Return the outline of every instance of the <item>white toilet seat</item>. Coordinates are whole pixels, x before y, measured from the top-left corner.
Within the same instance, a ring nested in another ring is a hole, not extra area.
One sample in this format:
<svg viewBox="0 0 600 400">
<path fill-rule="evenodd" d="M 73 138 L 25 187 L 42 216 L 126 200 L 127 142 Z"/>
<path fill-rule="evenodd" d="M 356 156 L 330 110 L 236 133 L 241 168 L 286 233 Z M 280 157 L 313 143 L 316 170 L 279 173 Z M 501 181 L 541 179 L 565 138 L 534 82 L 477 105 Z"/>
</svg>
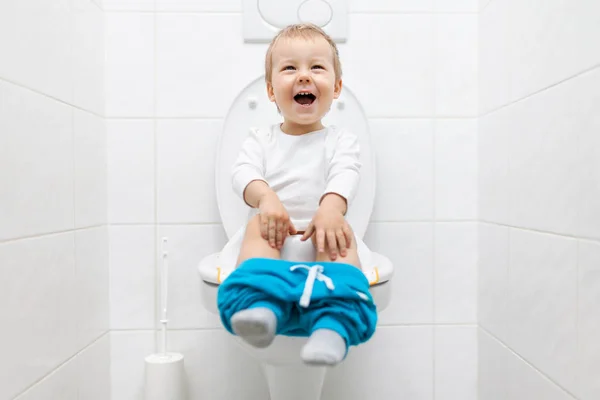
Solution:
<svg viewBox="0 0 600 400">
<path fill-rule="evenodd" d="M 211 313 L 219 315 L 216 301 L 220 284 L 232 270 L 232 254 L 237 254 L 232 238 L 241 232 L 247 221 L 249 210 L 247 205 L 233 192 L 230 173 L 232 165 L 250 128 L 265 128 L 281 120 L 274 105 L 267 98 L 264 77 L 260 77 L 245 88 L 236 99 L 227 116 L 217 152 L 216 181 L 217 200 L 223 225 L 229 240 L 230 249 L 211 254 L 202 259 L 198 266 L 203 306 Z M 375 193 L 375 166 L 371 151 L 367 119 L 357 100 L 348 89 L 344 88 L 341 98 L 333 104 L 330 112 L 324 120 L 325 126 L 333 124 L 351 129 L 358 137 L 361 150 L 361 179 L 356 197 L 349 207 L 347 218 L 357 238 L 359 255 L 363 263 L 362 254 L 367 254 L 368 265 L 361 266 L 370 284 L 369 290 L 379 311 L 384 310 L 390 304 L 393 267 L 391 261 L 383 255 L 370 251 L 362 241 L 368 225 L 373 206 Z M 325 367 L 316 368 L 304 366 L 298 355 L 307 338 L 290 337 L 278 335 L 267 349 L 258 349 L 248 345 L 237 336 L 236 341 L 261 363 L 266 375 L 271 398 L 275 400 L 288 399 L 290 390 L 303 394 L 304 398 L 319 399 L 326 371 Z M 311 241 L 299 242 L 298 236 L 287 238 L 282 251 L 282 258 L 295 261 L 314 253 Z"/>
<path fill-rule="evenodd" d="M 251 128 L 259 128 L 268 129 L 269 125 L 283 121 L 274 104 L 267 97 L 264 76 L 261 76 L 244 88 L 234 101 L 227 115 L 218 145 L 215 174 L 217 202 L 223 225 L 231 244 L 234 237 L 240 234 L 240 230 L 247 222 L 249 208 L 233 190 L 231 182 L 231 168 L 240 151 L 243 142 Z M 348 88 L 344 87 L 340 98 L 333 103 L 330 111 L 323 120 L 324 125 L 336 125 L 350 129 L 358 136 L 360 148 L 361 178 L 357 193 L 348 210 L 347 218 L 359 242 L 359 254 L 368 254 L 368 265 L 363 265 L 363 271 L 371 286 L 379 285 L 390 280 L 393 274 L 393 265 L 387 257 L 369 250 L 362 241 L 368 226 L 373 206 L 375 193 L 375 164 L 372 153 L 367 119 L 357 99 Z M 218 285 L 233 271 L 235 261 L 231 259 L 231 253 L 224 259 L 222 251 L 210 255 L 201 260 L 198 268 L 201 279 L 207 284 Z"/>
<path fill-rule="evenodd" d="M 231 168 L 251 127 L 267 129 L 273 124 L 282 121 L 273 103 L 268 99 L 264 78 L 262 76 L 252 82 L 237 96 L 227 115 L 218 145 L 215 176 L 217 201 L 223 225 L 229 240 L 247 222 L 248 207 L 238 195 L 233 191 L 231 181 Z M 375 165 L 371 150 L 368 121 L 357 99 L 348 88 L 344 87 L 340 98 L 333 103 L 330 111 L 323 120 L 324 125 L 337 125 L 351 130 L 359 139 L 361 163 L 361 179 L 357 193 L 348 210 L 347 219 L 357 237 L 362 238 L 366 232 L 373 207 L 375 194 Z"/>
</svg>

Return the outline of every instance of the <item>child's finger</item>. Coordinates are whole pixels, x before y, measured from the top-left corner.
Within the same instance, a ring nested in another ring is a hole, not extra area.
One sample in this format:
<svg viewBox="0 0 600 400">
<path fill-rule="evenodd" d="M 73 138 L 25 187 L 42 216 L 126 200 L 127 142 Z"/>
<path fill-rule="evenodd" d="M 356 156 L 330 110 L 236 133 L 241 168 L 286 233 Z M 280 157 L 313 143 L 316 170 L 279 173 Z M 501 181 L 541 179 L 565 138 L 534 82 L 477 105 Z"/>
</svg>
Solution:
<svg viewBox="0 0 600 400">
<path fill-rule="evenodd" d="M 319 253 L 323 253 L 325 248 L 325 233 L 323 229 L 317 229 L 316 231 L 316 235 L 317 249 Z"/>
<path fill-rule="evenodd" d="M 311 223 L 309 225 L 301 238 L 301 241 L 305 241 L 306 240 L 312 236 L 314 230 L 314 226 L 311 221 Z"/>
<path fill-rule="evenodd" d="M 268 218 L 263 215 L 260 215 L 260 232 L 263 239 L 267 240 L 268 238 Z"/>
<path fill-rule="evenodd" d="M 352 232 L 348 226 L 344 226 L 343 229 L 344 234 L 346 239 L 347 247 L 350 248 L 353 241 L 353 236 Z"/>
<path fill-rule="evenodd" d="M 280 221 L 277 221 L 276 226 L 276 244 L 277 248 L 281 248 L 283 240 L 283 233 L 284 223 Z"/>
<path fill-rule="evenodd" d="M 337 242 L 335 233 L 333 230 L 329 230 L 326 235 L 327 235 L 327 240 L 330 252 L 330 258 L 334 261 L 337 257 Z"/>
<path fill-rule="evenodd" d="M 347 246 L 346 239 L 344 233 L 340 228 L 336 233 L 338 245 L 339 243 L 340 255 L 344 258 L 347 254 L 346 249 L 347 251 Z"/>
<path fill-rule="evenodd" d="M 289 230 L 288 230 L 290 234 L 294 235 L 297 234 L 297 231 L 295 227 L 291 221 L 289 221 Z"/>
<path fill-rule="evenodd" d="M 274 218 L 270 218 L 269 220 L 268 235 L 268 240 L 271 247 L 275 247 L 276 226 L 276 222 Z"/>
</svg>

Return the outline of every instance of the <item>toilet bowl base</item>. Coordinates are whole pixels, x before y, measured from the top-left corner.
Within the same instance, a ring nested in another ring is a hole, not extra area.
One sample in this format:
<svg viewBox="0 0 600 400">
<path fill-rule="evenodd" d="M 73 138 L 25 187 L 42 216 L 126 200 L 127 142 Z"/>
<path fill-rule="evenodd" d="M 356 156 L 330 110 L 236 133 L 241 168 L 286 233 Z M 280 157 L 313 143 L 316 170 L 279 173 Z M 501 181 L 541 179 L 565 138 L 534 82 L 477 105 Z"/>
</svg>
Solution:
<svg viewBox="0 0 600 400">
<path fill-rule="evenodd" d="M 284 365 L 268 364 L 264 363 L 262 366 L 267 379 L 270 396 L 270 400 L 320 400 L 324 381 L 327 371 L 327 367 L 323 367 L 307 366 L 303 364 Z"/>
</svg>

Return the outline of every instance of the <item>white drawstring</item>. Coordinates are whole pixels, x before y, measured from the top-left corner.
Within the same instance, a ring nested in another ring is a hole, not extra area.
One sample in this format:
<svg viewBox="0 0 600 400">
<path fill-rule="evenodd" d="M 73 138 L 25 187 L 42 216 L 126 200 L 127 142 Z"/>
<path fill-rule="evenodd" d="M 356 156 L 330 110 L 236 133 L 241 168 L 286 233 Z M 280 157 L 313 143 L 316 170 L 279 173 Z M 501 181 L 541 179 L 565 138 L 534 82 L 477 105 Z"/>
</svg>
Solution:
<svg viewBox="0 0 600 400">
<path fill-rule="evenodd" d="M 312 293 L 315 279 L 324 282 L 329 290 L 334 290 L 335 288 L 333 282 L 330 278 L 323 274 L 324 267 L 320 265 L 315 265 L 311 267 L 301 264 L 291 266 L 290 270 L 293 271 L 300 268 L 308 270 L 308 274 L 307 278 L 305 282 L 304 290 L 299 303 L 303 307 L 308 307 Z"/>
</svg>

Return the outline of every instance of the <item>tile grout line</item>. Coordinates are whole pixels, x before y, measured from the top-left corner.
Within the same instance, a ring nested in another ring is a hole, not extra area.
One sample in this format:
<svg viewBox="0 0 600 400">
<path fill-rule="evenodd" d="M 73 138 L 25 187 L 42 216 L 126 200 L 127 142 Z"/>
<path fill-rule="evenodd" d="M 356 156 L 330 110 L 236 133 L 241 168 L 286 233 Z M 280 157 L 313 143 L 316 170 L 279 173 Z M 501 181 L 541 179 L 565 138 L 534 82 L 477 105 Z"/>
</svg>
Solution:
<svg viewBox="0 0 600 400">
<path fill-rule="evenodd" d="M 535 365 L 519 354 L 499 338 L 490 331 L 481 325 L 479 325 L 479 328 L 494 340 L 508 351 L 514 356 L 531 368 L 534 371 L 538 373 L 541 377 L 545 379 L 551 383 L 566 394 L 572 397 L 572 400 L 576 400 L 579 398 L 562 386 L 550 377 L 545 373 L 536 367 Z"/>
<path fill-rule="evenodd" d="M 366 116 L 369 121 L 380 120 L 432 120 L 436 119 L 457 120 L 469 120 L 478 119 L 481 115 L 447 115 L 441 114 L 437 115 L 433 114 L 429 115 L 378 115 Z M 107 115 L 103 117 L 107 120 L 149 120 L 153 119 L 160 120 L 208 120 L 223 121 L 227 116 L 218 116 L 212 115 L 208 116 L 204 115 L 186 115 L 164 116 L 141 116 Z"/>
<path fill-rule="evenodd" d="M 0 83 L 4 82 L 20 89 L 25 90 L 38 95 L 62 104 L 73 108 L 80 111 L 87 113 L 99 118 L 104 119 L 105 117 L 96 113 L 95 111 L 85 109 L 77 105 L 70 103 L 58 98 L 35 89 L 24 84 L 13 81 L 4 77 L 0 77 Z"/>
<path fill-rule="evenodd" d="M 480 114 L 478 118 L 482 118 L 514 105 L 522 102 L 539 94 L 543 93 L 552 89 L 562 84 L 586 74 L 600 68 L 600 62 L 590 67 L 584 69 L 569 76 L 542 88 L 538 89 L 531 93 L 524 96 L 511 101 L 510 102 L 496 107 L 484 112 Z"/>
<path fill-rule="evenodd" d="M 126 14 L 130 13 L 141 14 L 148 14 L 152 13 L 170 15 L 192 15 L 196 16 L 201 15 L 239 16 L 243 16 L 243 10 L 237 10 L 221 11 L 213 10 L 183 9 L 163 9 L 159 10 L 155 8 L 154 10 L 148 9 L 103 9 L 105 13 Z M 348 16 L 374 15 L 395 17 L 393 16 L 406 16 L 452 15 L 477 15 L 480 11 L 445 11 L 425 10 L 421 11 L 383 10 L 348 11 Z"/>
<path fill-rule="evenodd" d="M 158 345 L 159 341 L 158 332 L 158 320 L 160 317 L 160 300 L 161 296 L 160 287 L 161 278 L 159 257 L 162 247 L 159 235 L 158 212 L 158 153 L 157 114 L 157 33 L 157 0 L 153 0 L 153 9 L 152 13 L 153 17 L 153 115 L 152 119 L 153 123 L 153 143 L 154 149 L 153 153 L 154 169 L 154 224 L 154 261 L 155 265 L 154 284 L 154 334 L 155 338 L 154 343 L 154 350 L 158 352 Z"/>
<path fill-rule="evenodd" d="M 27 392 L 43 382 L 44 380 L 48 378 L 55 373 L 61 368 L 78 357 L 85 351 L 92 346 L 101 340 L 106 336 L 110 339 L 110 329 L 107 329 L 106 331 L 86 345 L 85 347 L 79 350 L 45 374 L 27 386 L 20 392 L 16 396 L 13 400 L 15 400 L 27 393 Z"/>
<path fill-rule="evenodd" d="M 600 242 L 600 238 L 589 237 L 585 236 L 576 236 L 578 235 L 560 233 L 525 227 L 519 226 L 515 226 L 503 223 L 484 220 L 479 221 L 486 224 L 509 228 L 516 229 L 524 231 L 553 236 L 577 240 L 581 240 L 593 242 Z"/>
<path fill-rule="evenodd" d="M 433 288 L 432 292 L 433 296 L 432 303 L 432 319 L 434 325 L 431 330 L 432 334 L 432 374 L 431 378 L 432 386 L 432 400 L 436 400 L 436 331 L 435 322 L 437 321 L 437 299 L 436 278 L 437 262 L 436 251 L 437 245 L 436 241 L 437 221 L 436 182 L 437 182 L 436 165 L 436 149 L 438 125 L 437 104 L 437 62 L 438 20 L 432 15 L 432 38 L 430 43 L 433 63 L 433 72 L 432 76 L 433 84 L 432 92 L 433 104 L 433 119 L 432 146 L 431 150 L 432 160 L 432 205 L 433 209 L 432 218 L 433 222 L 431 227 L 432 231 L 432 284 Z"/>
<path fill-rule="evenodd" d="M 88 226 L 77 228 L 73 228 L 56 231 L 48 232 L 37 234 L 20 236 L 12 238 L 0 240 L 0 245 L 8 244 L 24 240 L 37 239 L 45 237 L 55 236 L 60 234 L 73 233 L 81 231 L 89 230 L 102 227 L 108 224 L 97 224 L 95 225 Z"/>
<path fill-rule="evenodd" d="M 467 323 L 407 323 L 378 325 L 377 329 L 407 328 L 413 328 L 432 327 L 430 328 L 441 327 L 447 328 L 449 327 L 472 328 L 476 328 L 480 326 L 472 322 Z M 220 326 L 199 327 L 189 327 L 169 328 L 168 331 L 224 331 L 224 327 Z M 138 332 L 153 332 L 158 331 L 161 329 L 145 328 L 116 328 L 111 330 L 111 332 L 127 333 Z"/>
</svg>

